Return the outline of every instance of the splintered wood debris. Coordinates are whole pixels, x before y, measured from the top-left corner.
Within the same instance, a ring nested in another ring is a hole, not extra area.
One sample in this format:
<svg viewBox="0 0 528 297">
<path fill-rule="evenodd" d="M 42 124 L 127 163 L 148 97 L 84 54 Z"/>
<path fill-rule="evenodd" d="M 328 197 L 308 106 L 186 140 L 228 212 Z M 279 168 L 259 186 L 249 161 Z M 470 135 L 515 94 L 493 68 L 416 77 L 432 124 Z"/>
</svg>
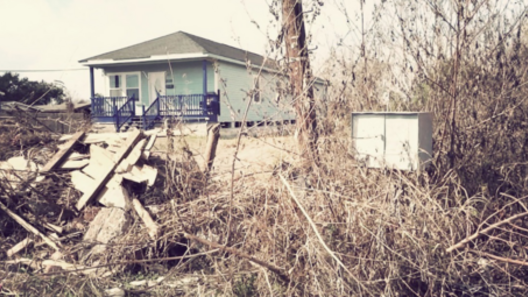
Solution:
<svg viewBox="0 0 528 297">
<path fill-rule="evenodd" d="M 131 189 L 144 187 L 133 187 L 130 183 L 144 184 L 148 188 L 154 186 L 159 170 L 149 164 L 150 151 L 156 140 L 156 135 L 146 135 L 140 130 L 126 133 L 89 134 L 82 132 L 61 137 L 63 143 L 58 145 L 58 150 L 43 167 L 22 156 L 13 157 L 5 161 L 0 161 L 0 181 L 8 185 L 6 193 L 19 193 L 29 187 L 37 185 L 45 186 L 53 183 L 51 176 L 58 174 L 69 179 L 70 185 L 68 191 L 77 191 L 79 199 L 75 202 L 74 219 L 67 223 L 63 220 L 64 211 L 54 213 L 60 217 L 49 222 L 39 220 L 36 214 L 28 213 L 19 215 L 16 207 L 0 202 L 0 209 L 29 232 L 29 237 L 13 245 L 7 252 L 7 256 L 11 258 L 15 257 L 11 264 L 19 264 L 28 265 L 34 268 L 51 267 L 58 267 L 63 270 L 73 270 L 80 267 L 57 258 L 34 263 L 18 256 L 19 252 L 32 246 L 47 245 L 59 254 L 62 248 L 61 241 L 77 235 L 79 220 L 91 217 L 89 225 L 80 232 L 83 236 L 83 240 L 90 248 L 83 256 L 96 255 L 105 251 L 108 243 L 125 233 L 132 224 L 134 217 L 138 218 L 147 235 L 154 240 L 158 238 L 160 228 L 139 199 L 141 199 L 141 193 L 133 193 Z M 84 274 L 94 273 L 95 269 L 87 269 Z M 91 214 L 94 208 L 98 210 L 95 214 Z M 63 232 L 68 234 L 59 236 Z"/>
</svg>

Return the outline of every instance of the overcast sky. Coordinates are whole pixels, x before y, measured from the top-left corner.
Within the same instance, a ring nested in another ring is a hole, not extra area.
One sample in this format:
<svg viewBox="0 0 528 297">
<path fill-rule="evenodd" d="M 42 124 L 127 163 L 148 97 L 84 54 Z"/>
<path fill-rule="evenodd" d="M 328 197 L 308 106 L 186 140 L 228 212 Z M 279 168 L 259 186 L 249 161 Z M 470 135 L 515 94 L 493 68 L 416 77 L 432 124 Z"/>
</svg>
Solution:
<svg viewBox="0 0 528 297">
<path fill-rule="evenodd" d="M 84 68 L 77 62 L 82 59 L 179 31 L 183 31 L 219 42 L 224 43 L 261 54 L 266 53 L 266 34 L 276 32 L 277 28 L 268 6 L 271 0 L 172 0 L 168 1 L 154 0 L 143 1 L 121 0 L 0 0 L 0 70 L 32 70 L 73 69 Z M 313 24 L 309 24 L 314 40 L 316 63 L 327 56 L 329 48 L 337 42 L 339 38 L 351 38 L 350 23 L 347 23 L 339 3 L 345 2 L 350 11 L 355 9 L 359 0 L 329 0 L 321 8 L 321 13 Z M 89 98 L 89 71 L 37 72 L 20 72 L 20 75 L 35 80 L 62 81 L 74 100 Z M 96 73 L 96 90 L 102 90 L 101 73 Z"/>
</svg>

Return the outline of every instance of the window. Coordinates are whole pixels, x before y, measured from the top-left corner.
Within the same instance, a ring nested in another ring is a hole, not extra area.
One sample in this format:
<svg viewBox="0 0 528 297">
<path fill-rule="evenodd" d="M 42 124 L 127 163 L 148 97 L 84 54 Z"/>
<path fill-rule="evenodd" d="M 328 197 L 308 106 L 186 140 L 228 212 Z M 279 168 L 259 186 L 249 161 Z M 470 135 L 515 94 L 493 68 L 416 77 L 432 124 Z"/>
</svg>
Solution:
<svg viewBox="0 0 528 297">
<path fill-rule="evenodd" d="M 121 76 L 119 75 L 111 75 L 109 76 L 110 90 L 110 96 L 113 97 L 117 97 L 122 96 L 122 92 L 121 85 L 122 87 L 121 80 Z"/>
<path fill-rule="evenodd" d="M 134 73 L 132 74 L 115 74 L 109 75 L 109 85 L 110 93 L 109 91 L 111 97 L 121 97 L 125 96 L 130 99 L 134 95 L 135 101 L 139 101 L 140 95 L 140 91 L 139 74 Z"/>
<path fill-rule="evenodd" d="M 135 100 L 135 101 L 139 101 L 139 75 L 135 74 L 127 74 L 126 77 L 126 94 L 127 98 L 132 98 L 133 95 Z"/>
</svg>

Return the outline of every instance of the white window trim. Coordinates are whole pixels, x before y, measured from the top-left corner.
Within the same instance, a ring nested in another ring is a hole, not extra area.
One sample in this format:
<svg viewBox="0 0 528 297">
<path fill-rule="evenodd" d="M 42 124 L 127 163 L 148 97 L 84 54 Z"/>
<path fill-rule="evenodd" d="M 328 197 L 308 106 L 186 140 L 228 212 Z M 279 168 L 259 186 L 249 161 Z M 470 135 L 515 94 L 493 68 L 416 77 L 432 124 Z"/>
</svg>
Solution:
<svg viewBox="0 0 528 297">
<path fill-rule="evenodd" d="M 120 88 L 116 88 L 112 87 L 112 84 L 110 78 L 111 77 L 119 75 L 121 77 L 121 75 L 116 73 L 117 74 L 109 74 L 105 77 L 107 77 L 106 82 L 107 80 L 108 91 L 107 95 L 110 97 L 112 97 L 112 91 L 117 90 L 121 90 L 121 94 L 122 92 L 122 85 L 123 83 L 121 78 L 120 79 L 120 83 L 121 87 Z"/>
<path fill-rule="evenodd" d="M 121 80 L 122 87 L 118 89 L 121 89 L 122 97 L 126 97 L 126 75 L 137 75 L 138 77 L 138 82 L 139 96 L 138 101 L 135 102 L 141 103 L 141 96 L 142 92 L 141 83 L 141 73 L 142 72 L 139 71 L 135 72 L 118 72 L 106 73 L 106 81 L 108 88 L 108 93 L 107 93 L 110 98 L 110 94 L 112 90 L 116 90 L 116 88 L 112 88 L 111 86 L 109 77 L 118 75 L 121 76 Z"/>
</svg>

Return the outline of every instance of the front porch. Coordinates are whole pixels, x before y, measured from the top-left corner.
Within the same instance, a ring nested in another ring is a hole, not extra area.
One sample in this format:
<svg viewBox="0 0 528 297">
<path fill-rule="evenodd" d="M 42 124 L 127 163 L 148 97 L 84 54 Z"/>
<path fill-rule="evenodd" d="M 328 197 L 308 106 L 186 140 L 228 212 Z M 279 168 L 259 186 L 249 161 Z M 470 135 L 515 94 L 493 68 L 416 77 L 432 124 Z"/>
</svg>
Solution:
<svg viewBox="0 0 528 297">
<path fill-rule="evenodd" d="M 220 104 L 219 91 L 211 92 L 217 84 L 208 86 L 207 74 L 208 68 L 211 73 L 212 67 L 208 61 L 204 60 L 180 64 L 173 64 L 169 70 L 165 70 L 163 65 L 131 65 L 119 67 L 104 67 L 107 84 L 106 96 L 95 96 L 93 67 L 90 67 L 91 105 L 91 117 L 93 122 L 113 124 L 118 132 L 123 131 L 133 124 L 143 129 L 150 129 L 163 120 L 169 118 L 175 118 L 187 121 L 201 121 L 216 122 L 220 113 Z M 182 73 L 175 74 L 179 69 Z"/>
<path fill-rule="evenodd" d="M 91 113 L 92 121 L 103 123 L 113 123 L 117 132 L 121 131 L 133 122 L 139 122 L 141 128 L 146 130 L 154 127 L 156 123 L 168 118 L 175 118 L 185 120 L 205 120 L 209 122 L 216 122 L 220 112 L 219 97 L 219 92 L 215 93 L 182 95 L 159 95 L 147 108 L 143 105 L 139 106 L 136 105 L 138 101 L 132 96 L 131 98 L 123 97 L 97 97 L 91 98 Z"/>
</svg>

